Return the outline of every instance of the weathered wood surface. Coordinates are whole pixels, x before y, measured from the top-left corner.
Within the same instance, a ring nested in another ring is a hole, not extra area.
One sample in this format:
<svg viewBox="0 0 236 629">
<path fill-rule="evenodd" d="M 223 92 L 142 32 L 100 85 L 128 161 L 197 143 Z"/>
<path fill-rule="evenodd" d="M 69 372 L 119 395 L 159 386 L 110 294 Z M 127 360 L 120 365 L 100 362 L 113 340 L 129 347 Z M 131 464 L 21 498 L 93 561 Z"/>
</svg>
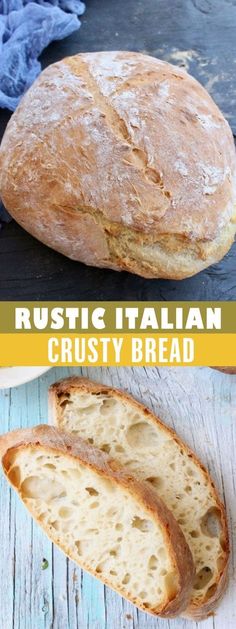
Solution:
<svg viewBox="0 0 236 629">
<path fill-rule="evenodd" d="M 185 67 L 205 85 L 225 114 L 236 134 L 236 58 L 236 0 L 124 0 L 87 0 L 81 28 L 63 41 L 51 44 L 42 56 L 43 67 L 66 56 L 84 51 L 124 49 L 142 51 Z M 125 299 L 162 300 L 173 299 L 195 300 L 214 299 L 231 300 L 236 299 L 236 244 L 222 262 L 192 278 L 180 282 L 161 280 L 145 280 L 125 273 L 89 268 L 84 265 L 71 261 L 43 246 L 12 222 L 0 231 L 0 299 Z M 9 117 L 8 112 L 0 112 L 0 138 Z"/>
<path fill-rule="evenodd" d="M 49 384 L 70 373 L 82 374 L 103 382 L 127 389 L 138 399 L 150 406 L 167 424 L 176 429 L 207 465 L 227 503 L 231 535 L 232 548 L 229 589 L 215 616 L 201 623 L 193 623 L 182 619 L 168 621 L 154 619 L 150 616 L 139 612 L 117 595 L 84 572 L 83 573 L 47 540 L 45 536 L 33 522 L 14 492 L 10 490 L 2 474 L 0 481 L 0 535 L 1 541 L 0 564 L 0 629 L 201 629 L 235 629 L 236 625 L 236 483 L 236 376 L 230 376 L 205 368 L 134 368 L 96 368 L 84 369 L 73 368 L 69 369 L 53 369 L 40 379 L 26 385 L 7 391 L 0 392 L 0 410 L 1 432 L 23 426 L 30 426 L 47 420 L 47 391 Z M 48 560 L 49 566 L 44 572 L 41 568 L 43 557 Z"/>
</svg>

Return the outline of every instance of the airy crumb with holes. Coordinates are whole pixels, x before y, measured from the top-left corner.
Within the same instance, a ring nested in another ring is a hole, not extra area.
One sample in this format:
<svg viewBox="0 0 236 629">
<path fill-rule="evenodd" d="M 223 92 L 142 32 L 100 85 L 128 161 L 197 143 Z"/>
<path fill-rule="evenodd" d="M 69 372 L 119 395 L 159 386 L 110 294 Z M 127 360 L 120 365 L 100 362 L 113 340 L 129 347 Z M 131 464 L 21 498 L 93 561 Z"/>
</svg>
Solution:
<svg viewBox="0 0 236 629">
<path fill-rule="evenodd" d="M 156 615 L 174 617 L 184 610 L 188 602 L 195 573 L 192 557 L 184 536 L 176 521 L 164 504 L 145 483 L 139 482 L 105 454 L 78 438 L 73 438 L 50 426 L 39 426 L 35 428 L 10 433 L 0 438 L 1 461 L 6 477 L 17 491 L 25 505 L 50 538 L 72 559 L 142 609 Z"/>
<path fill-rule="evenodd" d="M 162 497 L 166 504 L 172 511 L 183 531 L 195 561 L 196 575 L 191 601 L 185 615 L 198 619 L 205 617 L 213 610 L 225 587 L 229 552 L 227 527 L 225 511 L 210 477 L 197 458 L 180 439 L 146 408 L 124 393 L 115 389 L 80 378 L 73 377 L 52 385 L 49 392 L 49 403 L 52 422 L 65 431 L 79 436 L 108 453 L 139 479 L 144 480 Z M 155 561 L 152 557 L 151 563 L 155 566 Z"/>
</svg>

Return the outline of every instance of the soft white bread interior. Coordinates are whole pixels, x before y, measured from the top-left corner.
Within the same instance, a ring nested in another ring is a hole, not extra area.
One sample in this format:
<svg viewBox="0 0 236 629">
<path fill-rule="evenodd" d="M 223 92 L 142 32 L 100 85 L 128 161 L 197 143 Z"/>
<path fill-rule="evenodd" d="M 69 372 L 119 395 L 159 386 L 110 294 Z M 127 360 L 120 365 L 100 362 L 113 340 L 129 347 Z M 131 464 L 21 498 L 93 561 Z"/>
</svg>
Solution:
<svg viewBox="0 0 236 629">
<path fill-rule="evenodd" d="M 0 452 L 3 469 L 8 480 L 17 491 L 25 505 L 50 538 L 73 560 L 142 609 L 156 615 L 174 616 L 186 608 L 194 576 L 193 560 L 182 531 L 165 505 L 145 483 L 140 483 L 106 455 L 78 438 L 74 438 L 46 425 L 34 428 L 9 433 L 0 439 Z"/>
<path fill-rule="evenodd" d="M 229 125 L 205 89 L 182 69 L 150 56 L 128 51 L 106 51 L 80 54 L 62 60 L 46 68 L 27 92 L 7 126 L 0 149 L 0 193 L 6 208 L 22 226 L 41 241 L 73 259 L 95 266 L 129 271 L 145 277 L 181 279 L 193 275 L 222 258 L 233 243 L 236 227 L 236 159 L 233 137 Z"/>
<path fill-rule="evenodd" d="M 222 595 L 226 587 L 229 550 L 228 534 L 225 510 L 210 476 L 197 458 L 172 430 L 166 426 L 146 408 L 128 395 L 115 389 L 80 378 L 72 377 L 52 385 L 49 391 L 49 410 L 51 421 L 59 427 L 75 436 L 79 435 L 84 439 L 100 448 L 116 459 L 138 478 L 147 481 L 172 511 L 183 531 L 192 553 L 195 562 L 196 576 L 190 602 L 185 613 L 188 617 L 199 619 L 211 614 Z"/>
</svg>

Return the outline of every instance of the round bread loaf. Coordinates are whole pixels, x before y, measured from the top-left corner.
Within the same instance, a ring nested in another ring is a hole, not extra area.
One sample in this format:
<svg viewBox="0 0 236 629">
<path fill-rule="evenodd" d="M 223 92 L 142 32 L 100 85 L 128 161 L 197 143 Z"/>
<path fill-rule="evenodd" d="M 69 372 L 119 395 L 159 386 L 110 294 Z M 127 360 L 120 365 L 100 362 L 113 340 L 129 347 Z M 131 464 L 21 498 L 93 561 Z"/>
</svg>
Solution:
<svg viewBox="0 0 236 629">
<path fill-rule="evenodd" d="M 204 88 L 183 70 L 160 60 L 139 53 L 111 51 L 81 54 L 63 60 L 49 67 L 42 73 L 28 92 L 8 124 L 0 150 L 0 192 L 5 206 L 16 220 L 28 231 L 44 243 L 75 260 L 91 265 L 129 271 L 147 277 L 179 279 L 190 276 L 222 258 L 232 244 L 236 228 L 235 183 L 236 159 L 232 133 L 227 122 Z"/>
</svg>

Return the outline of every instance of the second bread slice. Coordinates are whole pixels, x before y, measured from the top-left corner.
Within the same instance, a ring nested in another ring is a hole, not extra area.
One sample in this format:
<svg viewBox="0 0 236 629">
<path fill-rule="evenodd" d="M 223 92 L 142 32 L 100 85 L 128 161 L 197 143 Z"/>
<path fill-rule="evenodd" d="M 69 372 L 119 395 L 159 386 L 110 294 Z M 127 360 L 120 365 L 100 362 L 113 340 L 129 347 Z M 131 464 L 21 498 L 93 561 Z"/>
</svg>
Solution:
<svg viewBox="0 0 236 629">
<path fill-rule="evenodd" d="M 138 482 L 105 454 L 78 438 L 73 438 L 49 426 L 39 426 L 35 428 L 8 433 L 0 438 L 0 456 L 5 476 L 17 491 L 25 505 L 50 538 L 74 561 L 109 585 L 144 611 L 167 617 L 175 616 L 185 608 L 189 598 L 194 575 L 194 568 L 191 553 L 180 528 L 165 505 L 145 483 Z"/>
<path fill-rule="evenodd" d="M 192 553 L 197 573 L 191 598 L 185 615 L 192 618 L 200 619 L 210 615 L 223 594 L 227 580 L 227 571 L 229 552 L 228 534 L 225 510 L 212 481 L 208 473 L 194 454 L 178 437 L 176 433 L 166 426 L 146 408 L 128 395 L 118 390 L 80 378 L 72 377 L 52 385 L 49 392 L 49 410 L 52 422 L 64 430 L 81 437 L 105 451 L 115 458 L 139 479 L 146 480 L 172 511 L 183 531 Z"/>
</svg>

